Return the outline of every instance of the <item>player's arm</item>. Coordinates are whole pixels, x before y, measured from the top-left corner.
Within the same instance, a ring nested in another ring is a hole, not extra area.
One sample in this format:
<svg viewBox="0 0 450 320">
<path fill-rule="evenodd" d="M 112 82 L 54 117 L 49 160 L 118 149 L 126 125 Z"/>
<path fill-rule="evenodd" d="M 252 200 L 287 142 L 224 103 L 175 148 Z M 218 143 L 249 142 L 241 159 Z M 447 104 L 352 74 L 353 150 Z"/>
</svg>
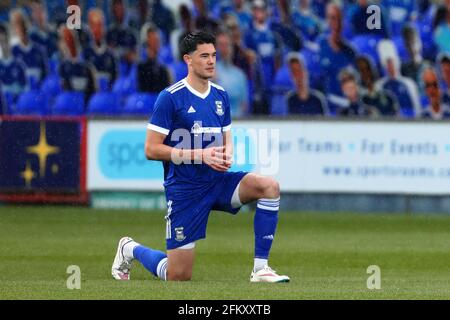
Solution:
<svg viewBox="0 0 450 320">
<path fill-rule="evenodd" d="M 184 163 L 192 163 L 197 164 L 204 163 L 218 171 L 227 171 L 231 165 L 231 161 L 227 160 L 227 157 L 225 153 L 225 146 L 200 149 L 181 149 L 165 145 L 164 142 L 166 135 L 162 133 L 149 129 L 148 128 L 145 145 L 145 154 L 148 160 L 172 161 L 177 164 Z"/>
</svg>

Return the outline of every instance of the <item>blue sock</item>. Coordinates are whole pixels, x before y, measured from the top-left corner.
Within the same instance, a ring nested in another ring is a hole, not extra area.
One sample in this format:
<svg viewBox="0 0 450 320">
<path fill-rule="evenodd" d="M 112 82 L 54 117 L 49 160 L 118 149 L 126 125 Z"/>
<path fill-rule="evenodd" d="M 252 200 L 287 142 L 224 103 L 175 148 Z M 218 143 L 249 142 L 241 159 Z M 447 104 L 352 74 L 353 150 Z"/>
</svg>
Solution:
<svg viewBox="0 0 450 320">
<path fill-rule="evenodd" d="M 139 245 L 134 248 L 133 253 L 134 258 L 138 260 L 146 269 L 156 276 L 164 280 L 165 280 L 165 272 L 167 268 L 167 257 L 166 253 L 156 250 L 151 249 L 141 245 Z"/>
<path fill-rule="evenodd" d="M 275 199 L 259 199 L 257 202 L 257 206 L 254 221 L 255 247 L 255 258 L 268 259 L 275 233 L 278 220 L 278 214 L 280 198 Z"/>
</svg>

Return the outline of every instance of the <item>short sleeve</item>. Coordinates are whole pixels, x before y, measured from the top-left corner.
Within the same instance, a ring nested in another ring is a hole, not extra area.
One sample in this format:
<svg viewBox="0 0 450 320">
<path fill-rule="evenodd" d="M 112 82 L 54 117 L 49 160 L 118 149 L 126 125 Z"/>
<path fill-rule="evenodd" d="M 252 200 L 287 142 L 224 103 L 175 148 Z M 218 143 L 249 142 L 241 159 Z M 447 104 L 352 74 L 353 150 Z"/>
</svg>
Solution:
<svg viewBox="0 0 450 320">
<path fill-rule="evenodd" d="M 225 97 L 224 102 L 225 106 L 224 107 L 225 110 L 224 117 L 222 124 L 222 131 L 225 132 L 231 130 L 231 109 L 228 95 L 225 91 L 224 96 Z"/>
<path fill-rule="evenodd" d="M 170 93 L 164 90 L 159 95 L 155 103 L 153 114 L 150 118 L 147 128 L 154 131 L 161 133 L 165 135 L 168 135 L 172 127 L 172 122 L 174 110 L 174 105 L 172 100 L 170 96 Z"/>
</svg>

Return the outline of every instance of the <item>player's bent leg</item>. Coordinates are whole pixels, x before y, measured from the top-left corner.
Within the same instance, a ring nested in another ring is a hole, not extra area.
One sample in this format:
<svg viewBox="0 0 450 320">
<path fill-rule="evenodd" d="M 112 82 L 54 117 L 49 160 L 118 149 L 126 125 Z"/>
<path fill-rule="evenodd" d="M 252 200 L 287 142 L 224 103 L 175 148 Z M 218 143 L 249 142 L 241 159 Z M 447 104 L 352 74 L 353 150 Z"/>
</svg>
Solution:
<svg viewBox="0 0 450 320">
<path fill-rule="evenodd" d="M 254 266 L 250 278 L 250 282 L 289 282 L 289 277 L 279 275 L 268 266 L 268 259 L 275 233 L 278 220 L 278 216 L 280 197 L 280 190 L 278 182 L 272 178 L 259 175 L 253 173 L 249 173 L 240 181 L 238 193 L 242 204 L 257 200 L 257 206 L 254 221 L 255 247 L 254 256 Z"/>
<path fill-rule="evenodd" d="M 167 257 L 165 253 L 160 251 L 149 248 L 141 245 L 129 237 L 124 237 L 119 240 L 118 248 L 112 267 L 112 276 L 118 280 L 129 280 L 132 263 L 134 259 L 138 260 L 144 267 L 154 275 L 166 281 Z"/>
<path fill-rule="evenodd" d="M 251 173 L 247 173 L 241 181 L 239 187 L 239 197 L 242 204 L 248 203 L 257 200 L 265 198 L 272 199 L 277 199 L 280 195 L 280 190 L 279 183 L 274 179 L 270 177 L 262 176 L 257 174 Z"/>
<path fill-rule="evenodd" d="M 190 246 L 183 248 L 172 249 L 167 251 L 168 262 L 167 271 L 167 280 L 172 281 L 187 281 L 191 280 L 195 254 L 194 248 Z"/>
</svg>

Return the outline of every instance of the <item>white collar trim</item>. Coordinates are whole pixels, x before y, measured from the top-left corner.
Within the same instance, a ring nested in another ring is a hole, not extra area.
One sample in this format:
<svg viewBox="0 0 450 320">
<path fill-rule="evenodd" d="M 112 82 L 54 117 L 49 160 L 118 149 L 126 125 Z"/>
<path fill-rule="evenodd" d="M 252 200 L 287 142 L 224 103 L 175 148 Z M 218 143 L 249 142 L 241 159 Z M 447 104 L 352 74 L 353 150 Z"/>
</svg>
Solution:
<svg viewBox="0 0 450 320">
<path fill-rule="evenodd" d="M 199 92 L 189 85 L 186 78 L 185 77 L 182 81 L 186 86 L 189 91 L 195 95 L 203 99 L 205 99 L 209 94 L 211 90 L 211 85 L 209 81 L 208 82 L 208 88 L 204 94 L 203 92 L 203 94 Z"/>
</svg>

